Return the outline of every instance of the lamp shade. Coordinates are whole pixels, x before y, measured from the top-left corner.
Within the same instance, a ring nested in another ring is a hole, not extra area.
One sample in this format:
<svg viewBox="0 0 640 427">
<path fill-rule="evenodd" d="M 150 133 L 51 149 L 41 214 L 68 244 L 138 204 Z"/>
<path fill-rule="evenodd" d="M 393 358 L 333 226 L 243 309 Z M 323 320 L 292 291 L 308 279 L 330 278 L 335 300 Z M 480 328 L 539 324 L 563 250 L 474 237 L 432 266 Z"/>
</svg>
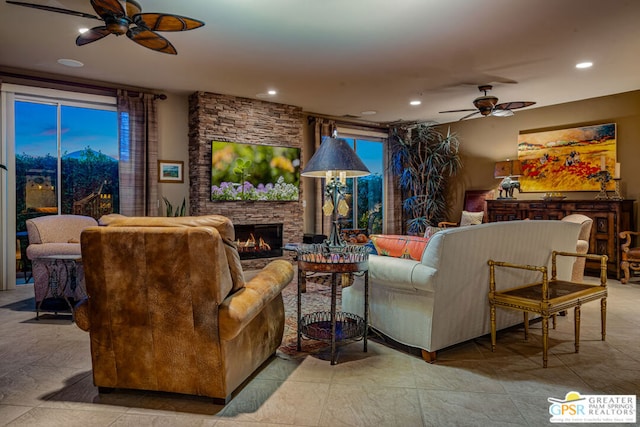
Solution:
<svg viewBox="0 0 640 427">
<path fill-rule="evenodd" d="M 309 161 L 300 175 L 305 176 L 322 178 L 326 177 L 326 172 L 336 172 L 336 176 L 339 172 L 346 172 L 346 177 L 356 177 L 369 175 L 371 173 L 345 139 L 340 138 L 324 137 L 322 143 L 319 148 Z"/>
<path fill-rule="evenodd" d="M 508 160 L 504 161 L 496 162 L 495 166 L 494 175 L 495 178 L 518 176 L 522 175 L 522 171 L 521 162 L 518 160 Z"/>
</svg>

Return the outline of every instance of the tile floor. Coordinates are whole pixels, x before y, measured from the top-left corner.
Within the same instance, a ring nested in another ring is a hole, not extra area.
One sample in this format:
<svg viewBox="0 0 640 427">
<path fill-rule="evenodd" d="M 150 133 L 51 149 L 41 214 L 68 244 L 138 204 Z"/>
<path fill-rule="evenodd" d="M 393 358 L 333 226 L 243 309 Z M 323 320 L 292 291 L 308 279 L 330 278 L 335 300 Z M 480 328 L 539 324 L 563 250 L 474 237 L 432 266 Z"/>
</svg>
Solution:
<svg viewBox="0 0 640 427">
<path fill-rule="evenodd" d="M 563 398 L 569 390 L 585 394 L 640 394 L 640 283 L 622 285 L 611 279 L 608 305 L 607 342 L 600 341 L 599 304 L 594 302 L 585 305 L 582 311 L 581 352 L 573 353 L 573 316 L 560 318 L 558 329 L 550 332 L 550 355 L 548 369 L 541 368 L 540 322 L 532 324 L 532 337 L 525 343 L 520 328 L 499 333 L 497 351 L 492 354 L 488 336 L 439 352 L 436 364 L 427 364 L 417 357 L 371 341 L 368 354 L 362 353 L 362 342 L 341 346 L 338 365 L 331 366 L 326 353 L 291 358 L 281 355 L 272 359 L 238 393 L 225 408 L 198 397 L 135 391 L 122 391 L 100 396 L 92 383 L 88 335 L 66 320 L 52 319 L 34 320 L 32 285 L 19 286 L 17 290 L 0 292 L 0 426 L 272 426 L 281 425 L 310 426 L 492 426 L 514 425 L 535 426 L 549 425 L 548 397 Z"/>
</svg>

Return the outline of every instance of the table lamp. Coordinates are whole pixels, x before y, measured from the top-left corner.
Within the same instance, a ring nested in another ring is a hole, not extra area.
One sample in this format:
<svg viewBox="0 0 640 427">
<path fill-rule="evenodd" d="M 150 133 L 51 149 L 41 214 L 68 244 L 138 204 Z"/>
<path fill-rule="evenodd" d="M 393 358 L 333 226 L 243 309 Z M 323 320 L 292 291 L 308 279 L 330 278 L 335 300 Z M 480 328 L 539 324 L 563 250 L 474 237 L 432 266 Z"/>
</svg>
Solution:
<svg viewBox="0 0 640 427">
<path fill-rule="evenodd" d="M 329 250 L 346 246 L 338 230 L 338 216 L 344 216 L 349 212 L 349 207 L 344 199 L 344 191 L 346 187 L 346 179 L 369 175 L 369 171 L 345 139 L 337 138 L 337 131 L 330 137 L 324 137 L 319 148 L 308 162 L 301 175 L 306 177 L 325 178 L 325 193 L 327 200 L 322 208 L 326 216 L 332 215 L 332 224 L 330 236 L 325 242 Z"/>
</svg>

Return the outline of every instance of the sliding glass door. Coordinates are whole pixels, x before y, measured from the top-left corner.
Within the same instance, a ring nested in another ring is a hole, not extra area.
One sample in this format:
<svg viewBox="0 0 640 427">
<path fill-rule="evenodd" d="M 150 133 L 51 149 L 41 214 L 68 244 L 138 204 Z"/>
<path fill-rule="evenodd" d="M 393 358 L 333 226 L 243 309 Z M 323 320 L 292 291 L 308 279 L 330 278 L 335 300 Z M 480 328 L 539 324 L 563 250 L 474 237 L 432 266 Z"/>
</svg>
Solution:
<svg viewBox="0 0 640 427">
<path fill-rule="evenodd" d="M 15 101 L 16 200 L 17 224 L 19 231 L 25 218 L 42 214 L 85 214 L 96 216 L 118 210 L 118 163 L 117 112 L 84 106 L 69 106 L 59 102 L 54 104 L 38 102 L 30 99 Z M 91 201 L 92 195 L 102 195 L 102 207 L 85 206 Z M 112 206 L 105 206 L 106 198 Z"/>
<path fill-rule="evenodd" d="M 3 264 L 12 265 L 10 253 L 14 253 L 18 278 L 28 279 L 28 261 L 24 250 L 28 242 L 26 232 L 26 220 L 37 216 L 57 214 L 73 214 L 88 215 L 97 218 L 104 214 L 119 211 L 118 142 L 118 122 L 114 98 L 8 85 L 3 85 L 2 120 L 3 155 L 9 168 L 4 188 L 16 191 L 12 194 L 2 193 L 2 220 L 7 237 L 15 236 L 17 240 L 6 238 L 4 242 L 16 242 L 16 247 L 7 243 L 3 249 Z M 3 289 L 11 286 L 10 277 L 4 276 Z"/>
</svg>

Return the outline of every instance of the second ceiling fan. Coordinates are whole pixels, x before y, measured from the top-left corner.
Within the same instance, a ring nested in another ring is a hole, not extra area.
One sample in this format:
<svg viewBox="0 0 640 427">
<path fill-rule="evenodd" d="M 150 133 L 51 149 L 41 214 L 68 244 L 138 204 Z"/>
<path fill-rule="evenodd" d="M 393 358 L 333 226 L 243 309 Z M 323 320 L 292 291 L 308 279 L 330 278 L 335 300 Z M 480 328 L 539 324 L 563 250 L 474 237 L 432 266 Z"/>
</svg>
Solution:
<svg viewBox="0 0 640 427">
<path fill-rule="evenodd" d="M 473 102 L 475 109 L 463 109 L 440 111 L 440 113 L 467 112 L 471 111 L 473 112 L 459 119 L 463 120 L 471 117 L 477 114 L 481 114 L 483 116 L 490 116 L 505 117 L 513 115 L 512 110 L 527 107 L 535 104 L 537 102 L 529 101 L 519 101 L 507 102 L 498 104 L 498 98 L 492 95 L 487 95 L 487 92 L 492 89 L 492 85 L 481 85 L 477 87 L 485 95 L 476 98 Z"/>
</svg>

